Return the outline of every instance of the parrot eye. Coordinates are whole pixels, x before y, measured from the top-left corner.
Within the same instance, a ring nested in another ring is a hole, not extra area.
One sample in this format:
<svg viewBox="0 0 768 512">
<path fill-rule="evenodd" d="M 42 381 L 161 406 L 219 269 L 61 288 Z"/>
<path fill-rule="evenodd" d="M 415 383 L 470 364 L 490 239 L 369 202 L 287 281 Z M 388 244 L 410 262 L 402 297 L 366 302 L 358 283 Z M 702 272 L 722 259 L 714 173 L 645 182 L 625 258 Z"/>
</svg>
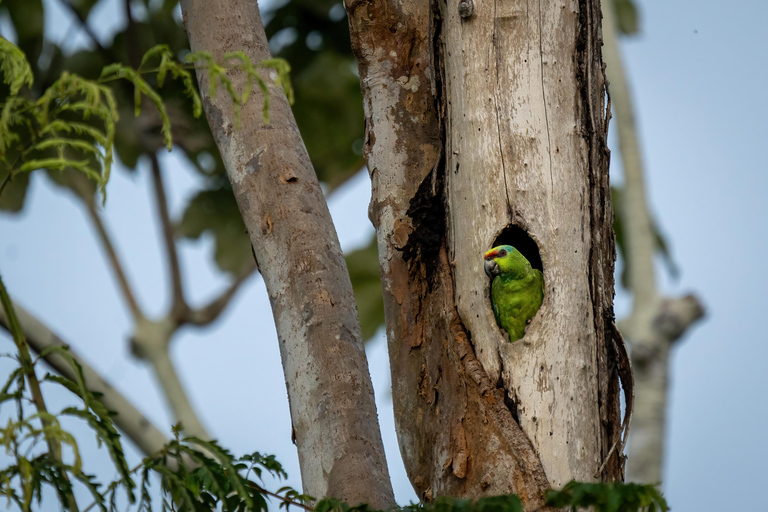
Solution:
<svg viewBox="0 0 768 512">
<path fill-rule="evenodd" d="M 499 251 L 499 255 L 502 257 L 506 256 L 507 255 L 507 251 L 502 249 L 503 250 Z"/>
</svg>

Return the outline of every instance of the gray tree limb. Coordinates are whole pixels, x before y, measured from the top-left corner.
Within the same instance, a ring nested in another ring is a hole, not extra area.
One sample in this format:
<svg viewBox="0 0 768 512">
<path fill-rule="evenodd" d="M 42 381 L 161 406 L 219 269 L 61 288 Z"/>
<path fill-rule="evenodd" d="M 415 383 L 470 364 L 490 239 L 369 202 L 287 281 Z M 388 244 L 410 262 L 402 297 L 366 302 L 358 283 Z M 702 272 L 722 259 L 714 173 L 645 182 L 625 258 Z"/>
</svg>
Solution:
<svg viewBox="0 0 768 512">
<path fill-rule="evenodd" d="M 158 216 L 160 221 L 169 269 L 171 276 L 172 296 L 171 315 L 175 318 L 181 318 L 188 309 L 184 295 L 180 266 L 172 222 L 170 218 L 161 167 L 156 153 L 150 155 L 152 180 Z"/>
</svg>

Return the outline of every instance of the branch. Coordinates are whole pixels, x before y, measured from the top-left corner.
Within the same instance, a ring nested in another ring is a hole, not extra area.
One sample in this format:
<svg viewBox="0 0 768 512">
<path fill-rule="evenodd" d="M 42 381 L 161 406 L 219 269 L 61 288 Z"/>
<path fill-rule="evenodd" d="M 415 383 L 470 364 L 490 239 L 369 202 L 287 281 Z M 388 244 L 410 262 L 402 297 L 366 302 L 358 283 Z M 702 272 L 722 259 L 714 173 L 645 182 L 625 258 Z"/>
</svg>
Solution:
<svg viewBox="0 0 768 512">
<path fill-rule="evenodd" d="M 128 438 L 132 440 L 145 455 L 149 455 L 162 449 L 168 441 L 165 435 L 155 426 L 119 392 L 70 348 L 68 353 L 81 365 L 86 386 L 90 391 L 101 393 L 100 400 L 108 410 L 117 412 L 113 419 L 116 425 Z M 22 329 L 32 350 L 38 353 L 51 346 L 68 347 L 68 345 L 36 318 L 15 302 L 13 305 Z M 65 358 L 55 352 L 44 357 L 45 362 L 59 374 L 75 382 L 77 377 Z M 10 332 L 9 320 L 0 307 L 0 325 Z"/>
<path fill-rule="evenodd" d="M 611 101 L 615 114 L 615 122 L 617 126 L 620 153 L 625 177 L 623 208 L 623 217 L 627 254 L 627 260 L 632 262 L 628 268 L 629 284 L 634 296 L 632 316 L 636 316 L 642 308 L 650 306 L 657 299 L 657 291 L 653 258 L 655 242 L 645 189 L 643 165 L 631 98 L 617 44 L 617 23 L 614 10 L 613 1 L 605 1 L 603 5 L 603 34 L 604 40 L 603 55 L 610 84 Z"/>
<path fill-rule="evenodd" d="M 86 200 L 85 202 L 90 219 L 97 231 L 99 239 L 106 253 L 122 293 L 124 299 L 135 321 L 136 320 L 144 317 L 143 313 L 138 305 L 127 278 L 122 265 L 113 244 L 95 204 L 92 200 Z"/>
<path fill-rule="evenodd" d="M 197 76 L 205 110 L 247 228 L 270 297 L 288 389 L 305 494 L 316 496 L 333 496 L 349 503 L 367 502 L 373 508 L 387 509 L 395 503 L 384 453 L 367 362 L 351 284 L 330 215 L 286 96 L 270 83 L 269 126 L 264 123 L 262 90 L 255 88 L 237 116 L 232 99 L 222 94 L 209 98 L 208 73 L 198 72 Z M 249 0 L 181 1 L 181 6 L 192 51 L 209 51 L 219 60 L 228 52 L 243 51 L 252 63 L 272 58 L 257 5 Z M 246 85 L 246 73 L 230 74 L 235 89 Z M 241 129 L 233 129 L 239 118 Z"/>
<path fill-rule="evenodd" d="M 192 406 L 179 378 L 171 359 L 169 350 L 171 337 L 179 328 L 179 322 L 169 315 L 159 320 L 152 320 L 145 318 L 140 318 L 135 322 L 134 331 L 131 336 L 131 349 L 135 356 L 147 362 L 151 365 L 158 383 L 162 389 L 166 403 L 171 410 L 176 421 L 181 423 L 184 431 L 189 435 L 205 439 L 211 438 L 204 428 Z"/>
<path fill-rule="evenodd" d="M 624 227 L 630 289 L 634 294 L 632 314 L 620 323 L 621 330 L 630 341 L 636 393 L 633 435 L 630 439 L 626 480 L 654 484 L 661 481 L 666 421 L 666 403 L 668 395 L 669 352 L 671 345 L 683 335 L 691 325 L 704 315 L 704 308 L 694 295 L 677 298 L 660 297 L 657 289 L 653 261 L 656 245 L 645 190 L 643 168 L 630 93 L 624 73 L 617 43 L 617 23 L 613 1 L 603 2 L 603 54 L 610 83 L 610 91 L 617 122 L 619 143 L 625 178 L 622 222 Z"/>
<path fill-rule="evenodd" d="M 105 48 L 100 42 L 95 34 L 87 23 L 87 18 L 74 6 L 67 0 L 58 0 L 62 5 L 76 17 L 79 22 L 82 29 L 91 40 L 98 51 L 106 63 L 112 62 L 114 59 L 110 51 Z"/>
<path fill-rule="evenodd" d="M 150 156 L 152 167 L 152 172 L 153 182 L 157 205 L 157 210 L 161 223 L 164 241 L 168 259 L 168 263 L 172 277 L 173 299 L 171 310 L 171 315 L 178 320 L 183 318 L 188 307 L 185 300 L 183 291 L 181 273 L 174 235 L 172 223 L 170 219 L 165 191 L 159 162 L 156 153 L 152 153 Z"/>
<path fill-rule="evenodd" d="M 196 309 L 192 308 L 188 309 L 184 320 L 188 323 L 199 326 L 207 325 L 216 320 L 226 307 L 234 296 L 240 287 L 254 271 L 250 271 L 242 276 L 236 278 L 222 294 L 207 305 L 201 308 Z"/>
<path fill-rule="evenodd" d="M 32 396 L 35 407 L 40 415 L 40 420 L 44 428 L 46 441 L 50 455 L 54 460 L 63 463 L 60 440 L 49 432 L 51 424 L 50 416 L 40 389 L 40 384 L 35 372 L 34 364 L 29 353 L 27 342 L 13 305 L 3 283 L 0 278 L 0 313 L 3 319 L 7 319 L 6 323 L 19 352 L 19 359 L 25 374 Z M 70 485 L 62 491 L 66 498 L 69 510 L 75 512 L 79 509 Z M 67 474 L 63 470 L 62 475 L 64 481 L 69 482 Z"/>
</svg>

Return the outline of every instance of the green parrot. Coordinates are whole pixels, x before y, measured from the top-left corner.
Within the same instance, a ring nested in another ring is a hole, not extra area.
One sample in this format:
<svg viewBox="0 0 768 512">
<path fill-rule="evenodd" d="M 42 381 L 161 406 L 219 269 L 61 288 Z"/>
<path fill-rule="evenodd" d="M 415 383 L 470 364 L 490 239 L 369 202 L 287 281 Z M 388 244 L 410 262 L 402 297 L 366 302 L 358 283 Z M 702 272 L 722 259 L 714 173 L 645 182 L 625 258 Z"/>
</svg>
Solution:
<svg viewBox="0 0 768 512">
<path fill-rule="evenodd" d="M 529 262 L 520 252 L 510 245 L 502 245 L 487 251 L 484 256 L 484 268 L 487 275 L 492 279 L 491 288 L 491 299 L 496 320 L 499 326 L 508 332 L 511 343 L 523 337 L 527 325 L 534 316 L 542 304 L 544 295 L 544 281 L 542 272 L 532 268 Z"/>
</svg>

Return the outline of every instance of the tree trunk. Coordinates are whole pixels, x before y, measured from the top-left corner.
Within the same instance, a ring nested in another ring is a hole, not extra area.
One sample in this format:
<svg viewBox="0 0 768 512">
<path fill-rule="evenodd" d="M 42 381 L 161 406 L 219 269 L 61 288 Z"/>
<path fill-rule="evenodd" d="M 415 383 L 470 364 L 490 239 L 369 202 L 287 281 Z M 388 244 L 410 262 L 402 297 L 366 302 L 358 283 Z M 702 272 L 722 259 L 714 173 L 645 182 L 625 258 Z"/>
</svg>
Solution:
<svg viewBox="0 0 768 512">
<path fill-rule="evenodd" d="M 208 97 L 208 72 L 197 70 L 206 115 L 225 164 L 269 294 L 275 320 L 288 391 L 293 428 L 299 454 L 304 491 L 318 498 L 332 496 L 353 503 L 365 502 L 383 510 L 394 504 L 362 338 L 350 280 L 329 212 L 288 103 L 282 91 L 271 86 L 270 124 L 265 124 L 262 115 L 263 97 L 257 87 L 240 114 L 240 127 L 236 129 L 233 102 L 223 91 L 214 98 Z M 256 2 L 245 0 L 182 0 L 182 11 L 192 50 L 210 52 L 219 63 L 227 52 L 242 51 L 256 64 L 271 57 Z M 228 73 L 237 90 L 242 90 L 246 77 L 241 73 Z"/>
<path fill-rule="evenodd" d="M 373 185 L 370 215 L 377 230 L 399 442 L 409 476 L 418 493 L 426 499 L 443 494 L 469 497 L 514 492 L 530 507 L 540 506 L 546 487 L 559 487 L 571 480 L 620 480 L 623 475 L 618 367 L 629 373 L 622 341 L 613 324 L 613 275 L 615 254 L 608 177 L 607 123 L 598 0 L 529 2 L 446 2 L 347 0 L 353 46 L 358 61 L 366 116 L 366 155 Z M 483 271 L 483 252 L 500 243 L 511 243 L 542 264 L 546 287 L 545 301 L 521 341 L 510 343 L 495 324 L 490 302 L 490 283 Z"/>
</svg>

